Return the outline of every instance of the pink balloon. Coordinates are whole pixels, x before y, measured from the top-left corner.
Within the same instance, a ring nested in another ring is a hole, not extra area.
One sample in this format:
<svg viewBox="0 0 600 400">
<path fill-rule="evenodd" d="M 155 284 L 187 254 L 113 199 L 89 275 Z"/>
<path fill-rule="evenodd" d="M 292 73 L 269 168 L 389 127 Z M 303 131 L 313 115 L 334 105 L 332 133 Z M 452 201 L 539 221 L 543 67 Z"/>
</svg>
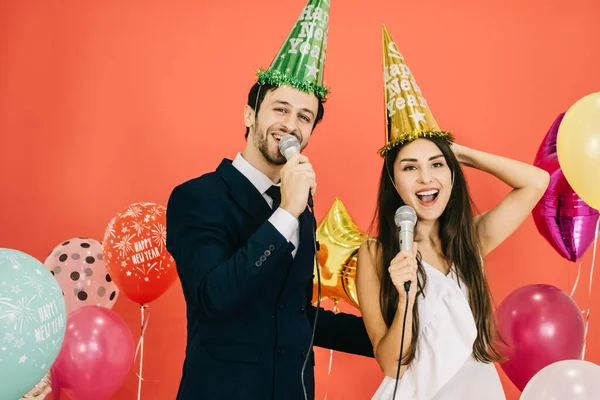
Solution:
<svg viewBox="0 0 600 400">
<path fill-rule="evenodd" d="M 51 368 L 50 371 L 50 384 L 53 395 L 53 400 L 60 400 L 61 398 L 60 392 L 61 390 L 61 386 L 55 368 Z"/>
<path fill-rule="evenodd" d="M 574 301 L 565 293 L 554 286 L 542 284 L 535 284 L 522 287 L 514 291 L 502 301 L 497 311 L 498 325 L 500 333 L 509 346 L 502 349 L 508 360 L 500 364 L 507 375 L 521 391 L 533 376 L 543 368 L 553 363 L 564 360 L 581 358 L 584 340 L 584 323 L 580 311 Z"/>
<path fill-rule="evenodd" d="M 558 132 L 564 113 L 562 113 L 556 119 L 541 143 L 533 164 L 547 171 L 551 177 L 548 188 L 532 212 L 533 218 L 537 228 L 540 233 L 560 255 L 568 260 L 573 261 L 580 259 L 595 239 L 595 227 L 600 213 L 586 204 L 574 191 L 568 183 L 560 167 L 557 155 L 556 142 Z"/>
<path fill-rule="evenodd" d="M 51 369 L 52 379 L 52 386 L 62 388 L 72 400 L 106 400 L 111 399 L 124 382 L 132 366 L 134 355 L 134 342 L 132 334 L 125 322 L 120 316 L 111 310 L 98 306 L 86 306 L 73 311 L 67 318 L 67 328 L 63 344 L 59 354 Z"/>
<path fill-rule="evenodd" d="M 62 290 L 66 304 L 67 314 L 78 308 L 93 305 L 97 305 L 108 308 L 112 308 L 118 298 L 119 290 L 108 273 L 103 256 L 103 248 L 100 242 L 89 238 L 72 238 L 56 246 L 44 262 L 45 266 L 54 276 Z"/>
</svg>

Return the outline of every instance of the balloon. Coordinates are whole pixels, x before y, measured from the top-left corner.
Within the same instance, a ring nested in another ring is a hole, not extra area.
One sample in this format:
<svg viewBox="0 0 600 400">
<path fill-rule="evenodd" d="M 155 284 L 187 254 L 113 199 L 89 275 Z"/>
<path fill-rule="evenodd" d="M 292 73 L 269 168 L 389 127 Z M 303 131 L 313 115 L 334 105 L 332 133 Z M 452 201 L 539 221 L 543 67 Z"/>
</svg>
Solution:
<svg viewBox="0 0 600 400">
<path fill-rule="evenodd" d="M 358 249 L 362 242 L 367 239 L 368 235 L 361 233 L 357 227 L 340 199 L 336 198 L 330 209 L 323 219 L 318 228 L 316 234 L 320 247 L 317 258 L 319 263 L 321 275 L 321 298 L 328 297 L 336 302 L 342 300 L 359 309 L 356 291 L 356 269 Z M 313 296 L 313 302 L 317 301 L 317 287 L 318 283 L 315 269 Z"/>
<path fill-rule="evenodd" d="M 56 278 L 63 292 L 68 313 L 80 307 L 88 305 L 98 305 L 111 309 L 118 298 L 119 290 L 108 273 L 104 262 L 102 245 L 97 240 L 86 238 L 72 238 L 55 247 L 45 261 L 45 265 Z"/>
<path fill-rule="evenodd" d="M 136 203 L 127 207 L 111 220 L 105 232 L 103 242 L 103 252 L 109 274 L 123 293 L 133 301 L 141 305 L 149 303 L 162 295 L 173 283 L 178 278 L 174 260 L 166 248 L 166 207 L 152 203 Z"/>
<path fill-rule="evenodd" d="M 61 387 L 55 368 L 51 368 L 50 371 L 50 384 L 53 395 L 53 400 L 60 400 L 61 398 Z"/>
<path fill-rule="evenodd" d="M 595 227 L 600 213 L 586 204 L 575 192 L 568 183 L 559 165 L 556 149 L 556 140 L 559 128 L 563 119 L 564 113 L 561 113 L 556 119 L 540 145 L 538 152 L 535 158 L 534 165 L 547 171 L 551 175 L 550 183 L 546 191 L 532 212 L 534 221 L 539 232 L 561 256 L 568 260 L 573 261 L 580 259 L 595 239 Z"/>
<path fill-rule="evenodd" d="M 560 399 L 577 400 L 597 400 L 600 392 L 600 366 L 593 363 L 581 360 L 566 360 L 554 363 L 544 368 L 536 374 L 526 386 L 519 400 L 556 400 Z"/>
<path fill-rule="evenodd" d="M 557 140 L 557 152 L 560 165 L 568 182 L 582 199 L 593 208 L 600 209 L 600 185 L 596 184 L 600 179 L 600 91 L 583 97 L 570 107 L 565 114 L 558 131 Z"/>
<path fill-rule="evenodd" d="M 507 356 L 508 360 L 500 364 L 505 373 L 521 391 L 533 376 L 543 368 L 557 361 L 580 358 L 582 352 L 584 340 L 584 323 L 580 312 L 574 301 L 565 293 L 554 286 L 541 284 L 523 286 L 514 291 L 502 301 L 497 311 L 498 327 L 501 335 L 508 346 L 503 349 L 503 353 Z"/>
<path fill-rule="evenodd" d="M 112 310 L 98 306 L 86 306 L 77 309 L 68 315 L 66 332 L 63 346 L 51 370 L 51 378 L 53 391 L 60 388 L 73 400 L 106 400 L 111 399 L 124 382 L 132 366 L 134 355 L 134 342 L 132 334 L 124 320 Z"/>
<path fill-rule="evenodd" d="M 19 400 L 29 399 L 34 398 L 39 400 L 44 399 L 49 392 L 51 388 L 50 389 L 49 378 L 50 372 L 48 371 L 44 377 L 32 388 L 24 395 Z"/>
<path fill-rule="evenodd" d="M 65 335 L 66 307 L 59 285 L 51 274 L 40 261 L 20 251 L 2 248 L 0 252 L 0 400 L 12 400 L 20 398 L 40 382 L 57 357 Z"/>
</svg>

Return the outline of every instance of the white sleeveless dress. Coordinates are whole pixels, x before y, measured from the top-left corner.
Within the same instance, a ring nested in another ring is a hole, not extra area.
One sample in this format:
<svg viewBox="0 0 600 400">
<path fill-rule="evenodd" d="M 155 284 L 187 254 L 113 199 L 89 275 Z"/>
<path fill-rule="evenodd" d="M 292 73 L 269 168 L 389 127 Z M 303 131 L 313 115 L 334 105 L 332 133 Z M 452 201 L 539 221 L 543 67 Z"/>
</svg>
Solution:
<svg viewBox="0 0 600 400">
<path fill-rule="evenodd" d="M 371 400 L 506 400 L 499 376 L 493 364 L 482 363 L 474 360 L 472 350 L 474 341 L 477 335 L 476 325 L 468 301 L 466 288 L 462 281 L 459 288 L 455 273 L 444 274 L 425 262 L 422 262 L 427 275 L 427 284 L 425 288 L 425 297 L 419 297 L 418 309 L 420 322 L 420 328 L 415 357 L 399 381 L 395 399 L 392 399 L 396 379 L 386 376 Z"/>
</svg>

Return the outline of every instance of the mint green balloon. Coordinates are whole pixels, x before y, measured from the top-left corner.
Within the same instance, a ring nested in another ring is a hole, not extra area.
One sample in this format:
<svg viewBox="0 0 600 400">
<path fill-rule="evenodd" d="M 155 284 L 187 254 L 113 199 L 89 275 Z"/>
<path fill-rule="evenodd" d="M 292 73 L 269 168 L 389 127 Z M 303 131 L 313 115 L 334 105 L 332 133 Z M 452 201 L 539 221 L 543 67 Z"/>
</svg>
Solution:
<svg viewBox="0 0 600 400">
<path fill-rule="evenodd" d="M 31 388 L 43 378 L 54 362 L 62 345 L 66 327 L 66 307 L 60 286 L 43 264 L 35 258 L 17 250 L 0 248 L 0 400 L 15 400 L 27 393 Z"/>
</svg>

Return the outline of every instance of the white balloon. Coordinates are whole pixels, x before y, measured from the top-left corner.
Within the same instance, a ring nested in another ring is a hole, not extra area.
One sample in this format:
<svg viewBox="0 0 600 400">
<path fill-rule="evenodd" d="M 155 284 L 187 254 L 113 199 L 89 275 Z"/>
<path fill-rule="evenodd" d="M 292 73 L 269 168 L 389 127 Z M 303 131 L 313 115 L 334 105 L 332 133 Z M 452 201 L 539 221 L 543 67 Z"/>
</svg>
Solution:
<svg viewBox="0 0 600 400">
<path fill-rule="evenodd" d="M 532 378 L 523 390 L 520 400 L 597 400 L 600 395 L 600 366 L 590 362 L 582 360 L 564 360 L 549 365 L 539 371 Z"/>
</svg>

